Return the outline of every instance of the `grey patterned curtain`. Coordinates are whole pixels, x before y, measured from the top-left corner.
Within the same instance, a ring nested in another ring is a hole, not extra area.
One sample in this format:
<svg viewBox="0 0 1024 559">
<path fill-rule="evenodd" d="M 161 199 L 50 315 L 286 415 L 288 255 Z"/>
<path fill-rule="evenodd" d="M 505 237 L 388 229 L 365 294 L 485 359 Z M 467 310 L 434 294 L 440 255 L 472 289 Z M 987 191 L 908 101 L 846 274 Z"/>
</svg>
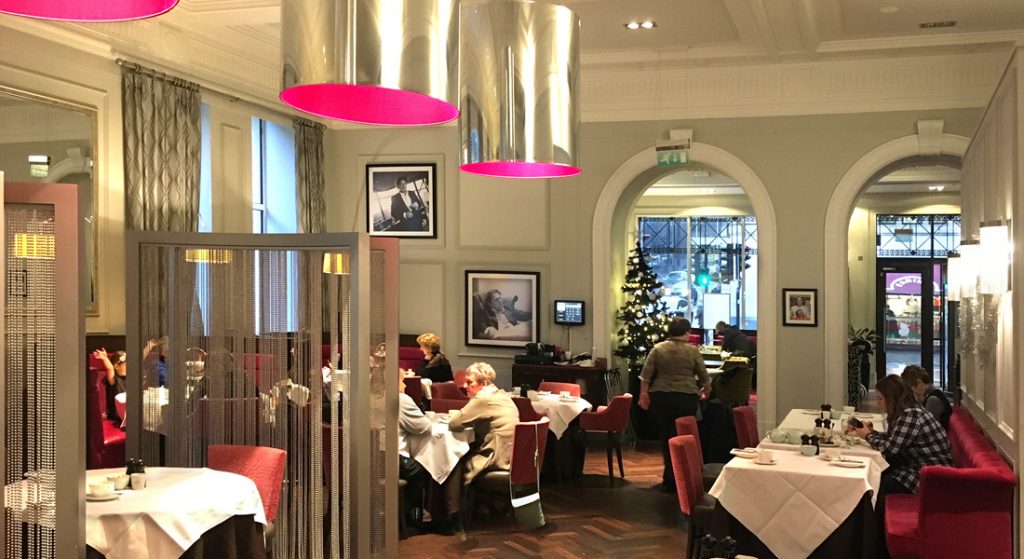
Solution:
<svg viewBox="0 0 1024 559">
<path fill-rule="evenodd" d="M 196 231 L 198 227 L 201 153 L 200 91 L 197 84 L 141 67 L 131 63 L 120 61 L 122 71 L 122 98 L 124 151 L 125 217 L 126 229 L 157 231 Z M 138 287 L 143 307 L 158 310 L 143 317 L 140 326 L 142 339 L 159 338 L 169 333 L 168 298 L 166 282 L 145 281 Z M 143 277 L 164 277 L 167 265 L 166 255 L 155 251 L 147 251 L 140 256 Z M 143 386 L 157 386 L 155 367 L 144 367 Z M 183 276 L 182 281 L 195 281 Z"/>
<path fill-rule="evenodd" d="M 167 76 L 125 63 L 122 67 L 122 87 L 126 205 L 126 228 L 135 230 L 196 231 L 198 222 L 201 146 L 199 85 L 181 79 Z"/>
<path fill-rule="evenodd" d="M 305 119 L 295 119 L 294 124 L 295 135 L 296 187 L 298 198 L 299 223 L 300 231 L 306 233 L 318 233 L 326 231 L 326 218 L 323 135 L 325 126 Z"/>
</svg>

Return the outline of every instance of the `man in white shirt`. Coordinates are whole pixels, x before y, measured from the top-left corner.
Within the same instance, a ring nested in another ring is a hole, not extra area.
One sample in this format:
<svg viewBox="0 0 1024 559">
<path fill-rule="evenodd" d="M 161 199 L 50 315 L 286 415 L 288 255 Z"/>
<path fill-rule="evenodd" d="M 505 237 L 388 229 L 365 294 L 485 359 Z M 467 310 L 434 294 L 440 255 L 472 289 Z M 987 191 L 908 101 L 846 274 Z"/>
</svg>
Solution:
<svg viewBox="0 0 1024 559">
<path fill-rule="evenodd" d="M 423 498 L 424 490 L 428 477 L 426 470 L 416 461 L 410 457 L 408 450 L 407 437 L 412 436 L 428 435 L 432 428 L 430 420 L 421 411 L 412 398 L 404 393 L 404 380 L 400 375 L 399 386 L 399 408 L 398 425 L 399 429 L 398 446 L 400 461 L 399 473 L 401 479 L 406 480 L 406 503 L 407 511 L 401 511 L 401 515 L 410 513 L 409 524 L 419 529 L 422 520 Z"/>
</svg>

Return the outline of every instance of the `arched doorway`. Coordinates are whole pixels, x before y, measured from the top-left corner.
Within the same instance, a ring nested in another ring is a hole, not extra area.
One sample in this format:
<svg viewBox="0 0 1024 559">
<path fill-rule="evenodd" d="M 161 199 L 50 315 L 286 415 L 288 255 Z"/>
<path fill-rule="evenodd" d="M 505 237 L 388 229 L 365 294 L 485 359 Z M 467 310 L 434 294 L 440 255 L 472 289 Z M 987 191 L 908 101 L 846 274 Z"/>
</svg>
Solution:
<svg viewBox="0 0 1024 559">
<path fill-rule="evenodd" d="M 849 316 L 849 279 L 847 270 L 848 234 L 850 219 L 857 200 L 866 186 L 882 173 L 903 161 L 924 157 L 949 157 L 962 158 L 969 143 L 969 138 L 941 133 L 941 122 L 924 125 L 918 123 L 919 133 L 887 142 L 866 154 L 851 167 L 837 185 L 830 200 L 825 218 L 824 283 L 822 307 L 825 347 L 825 393 L 828 401 L 846 401 L 847 347 Z"/>
<path fill-rule="evenodd" d="M 618 305 L 618 283 L 625 268 L 626 244 L 626 220 L 630 210 L 645 190 L 659 178 L 672 172 L 672 168 L 655 167 L 656 155 L 653 147 L 633 155 L 613 173 L 603 188 L 595 210 L 592 241 L 593 257 L 594 344 L 599 355 L 610 355 L 615 321 L 614 312 Z M 758 262 L 758 317 L 762 324 L 771 325 L 777 322 L 779 301 L 776 285 L 777 247 L 777 230 L 774 207 L 761 180 L 743 161 L 730 153 L 709 144 L 693 142 L 690 151 L 691 160 L 710 166 L 733 178 L 747 193 L 758 224 L 759 247 Z M 759 423 L 764 426 L 775 425 L 776 411 L 776 333 L 774 328 L 766 327 L 758 331 L 758 365 Z"/>
</svg>

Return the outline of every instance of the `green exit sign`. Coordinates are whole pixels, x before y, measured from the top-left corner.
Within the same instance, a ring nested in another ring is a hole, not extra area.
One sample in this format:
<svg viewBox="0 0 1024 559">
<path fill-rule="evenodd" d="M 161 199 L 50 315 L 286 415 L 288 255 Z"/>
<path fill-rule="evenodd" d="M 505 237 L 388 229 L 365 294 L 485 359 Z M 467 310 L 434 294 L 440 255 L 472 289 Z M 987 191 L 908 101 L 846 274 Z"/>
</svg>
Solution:
<svg viewBox="0 0 1024 559">
<path fill-rule="evenodd" d="M 656 151 L 657 155 L 657 166 L 679 166 L 688 164 L 689 160 L 689 150 L 685 149 L 672 149 L 664 150 L 660 149 Z"/>
</svg>

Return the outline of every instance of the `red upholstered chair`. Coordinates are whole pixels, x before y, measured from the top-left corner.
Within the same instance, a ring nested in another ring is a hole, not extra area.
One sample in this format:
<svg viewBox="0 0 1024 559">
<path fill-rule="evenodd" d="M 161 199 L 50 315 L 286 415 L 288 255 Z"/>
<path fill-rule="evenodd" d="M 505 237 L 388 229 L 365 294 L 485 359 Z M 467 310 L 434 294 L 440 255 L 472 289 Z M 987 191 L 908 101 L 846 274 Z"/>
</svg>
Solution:
<svg viewBox="0 0 1024 559">
<path fill-rule="evenodd" d="M 612 448 L 616 451 L 620 474 L 620 477 L 624 478 L 624 474 L 621 450 L 622 437 L 629 420 L 629 414 L 633 397 L 631 394 L 627 393 L 613 398 L 608 406 L 599 406 L 596 412 L 584 412 L 580 414 L 580 429 L 586 433 L 585 442 L 586 447 L 606 448 L 607 454 L 609 479 L 610 483 L 614 479 L 612 457 Z M 605 432 L 606 436 L 602 441 L 600 436 L 592 440 L 590 434 L 596 432 Z"/>
<path fill-rule="evenodd" d="M 465 385 L 466 379 L 467 374 L 465 369 L 460 369 L 453 372 L 453 377 L 454 383 L 457 387 L 461 388 Z"/>
<path fill-rule="evenodd" d="M 724 465 L 723 463 L 704 463 L 698 424 L 695 416 L 685 416 L 676 419 L 675 423 L 677 435 L 681 436 L 686 435 L 691 435 L 698 441 L 697 450 L 699 460 L 702 466 L 702 476 L 704 489 L 708 491 L 715 482 L 720 474 Z"/>
<path fill-rule="evenodd" d="M 399 346 L 399 367 L 402 369 L 412 370 L 418 375 L 422 373 L 424 368 L 424 356 L 418 345 L 414 347 L 406 346 Z"/>
<path fill-rule="evenodd" d="M 405 387 L 404 391 L 418 406 L 423 407 L 424 393 L 422 383 L 422 378 L 418 376 L 412 376 L 410 377 L 404 377 L 404 383 Z"/>
<path fill-rule="evenodd" d="M 208 468 L 242 475 L 252 480 L 256 486 L 264 506 L 267 523 L 265 534 L 266 545 L 269 552 L 274 534 L 274 522 L 276 518 L 284 477 L 287 455 L 284 450 L 271 447 L 240 445 L 210 445 L 207 450 L 208 456 Z"/>
<path fill-rule="evenodd" d="M 460 410 L 470 401 L 467 399 L 455 399 L 435 398 L 431 400 L 431 410 L 437 413 L 448 413 L 449 410 L 453 410 L 457 409 Z"/>
<path fill-rule="evenodd" d="M 125 452 L 126 434 L 112 421 L 105 418 L 107 384 L 105 380 L 106 370 L 89 369 L 86 385 L 87 468 L 93 469 L 100 468 L 111 468 L 125 466 Z"/>
<path fill-rule="evenodd" d="M 544 414 L 537 412 L 528 398 L 516 396 L 513 396 L 512 399 L 519 411 L 519 418 L 520 422 L 527 422 L 538 421 L 542 418 L 546 417 Z"/>
<path fill-rule="evenodd" d="M 756 413 L 752 407 L 748 406 L 738 406 L 733 409 L 734 424 L 736 429 L 738 446 L 742 448 L 751 447 L 756 447 L 759 442 Z"/>
<path fill-rule="evenodd" d="M 529 494 L 539 489 L 538 482 L 540 472 L 543 466 L 547 438 L 549 427 L 549 419 L 544 417 L 538 421 L 517 423 L 515 427 L 512 454 L 509 471 L 493 470 L 479 475 L 472 485 L 474 488 L 511 497 L 517 496 L 515 486 L 520 486 L 526 489 L 525 494 Z M 475 491 L 471 491 L 469 513 L 473 511 L 473 501 Z"/>
<path fill-rule="evenodd" d="M 697 333 L 689 333 L 688 336 L 688 342 L 690 345 L 699 346 L 703 344 L 703 338 L 701 334 Z"/>
<path fill-rule="evenodd" d="M 699 443 L 693 435 L 682 435 L 669 439 L 669 451 L 676 483 L 677 495 L 681 512 L 688 520 L 688 549 L 690 558 L 696 557 L 696 549 L 699 536 L 710 528 L 712 515 L 717 501 L 704 491 L 699 456 Z"/>
<path fill-rule="evenodd" d="M 468 400 L 469 398 L 455 382 L 443 382 L 441 383 L 434 383 L 431 387 L 431 394 L 432 398 L 447 399 L 461 399 Z"/>
<path fill-rule="evenodd" d="M 554 394 L 558 394 L 564 391 L 568 391 L 572 397 L 580 397 L 581 393 L 581 388 L 579 384 L 571 383 L 557 382 L 541 381 L 538 387 L 538 391 L 548 391 Z"/>
</svg>

